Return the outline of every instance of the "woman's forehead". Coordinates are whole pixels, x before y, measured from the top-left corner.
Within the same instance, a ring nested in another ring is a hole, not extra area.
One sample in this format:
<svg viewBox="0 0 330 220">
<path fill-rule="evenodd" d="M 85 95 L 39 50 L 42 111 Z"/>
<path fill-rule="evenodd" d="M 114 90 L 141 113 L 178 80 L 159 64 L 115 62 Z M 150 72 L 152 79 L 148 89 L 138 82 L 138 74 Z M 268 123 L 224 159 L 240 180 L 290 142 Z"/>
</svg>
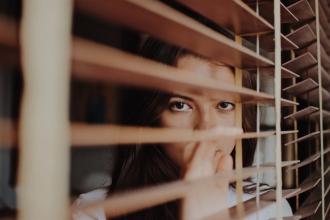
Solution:
<svg viewBox="0 0 330 220">
<path fill-rule="evenodd" d="M 226 101 L 237 102 L 238 104 L 238 98 L 234 95 L 231 93 L 227 93 L 223 92 L 219 93 L 220 92 L 215 93 L 201 92 L 185 92 L 179 91 L 177 92 L 172 94 L 173 97 L 178 97 L 192 101 L 197 102 L 211 101 L 213 102 Z"/>
<path fill-rule="evenodd" d="M 218 63 L 208 61 L 205 59 L 197 57 L 193 55 L 186 55 L 179 58 L 178 57 L 177 63 L 177 67 L 181 69 L 187 70 L 190 73 L 196 76 L 203 77 L 207 77 L 215 79 L 227 83 L 234 84 L 235 82 L 234 74 L 231 68 L 223 64 L 216 62 Z"/>
</svg>

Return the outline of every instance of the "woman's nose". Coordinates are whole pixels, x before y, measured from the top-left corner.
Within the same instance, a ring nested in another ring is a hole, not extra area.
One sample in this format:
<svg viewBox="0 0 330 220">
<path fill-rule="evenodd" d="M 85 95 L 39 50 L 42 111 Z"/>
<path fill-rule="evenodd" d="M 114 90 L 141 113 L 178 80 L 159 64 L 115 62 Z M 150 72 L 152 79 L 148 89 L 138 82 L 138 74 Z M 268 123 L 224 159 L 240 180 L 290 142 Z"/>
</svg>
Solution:
<svg viewBox="0 0 330 220">
<path fill-rule="evenodd" d="M 195 129 L 209 129 L 217 125 L 217 121 L 214 114 L 208 110 L 206 109 L 202 109 L 199 113 L 197 118 L 196 120 Z"/>
</svg>

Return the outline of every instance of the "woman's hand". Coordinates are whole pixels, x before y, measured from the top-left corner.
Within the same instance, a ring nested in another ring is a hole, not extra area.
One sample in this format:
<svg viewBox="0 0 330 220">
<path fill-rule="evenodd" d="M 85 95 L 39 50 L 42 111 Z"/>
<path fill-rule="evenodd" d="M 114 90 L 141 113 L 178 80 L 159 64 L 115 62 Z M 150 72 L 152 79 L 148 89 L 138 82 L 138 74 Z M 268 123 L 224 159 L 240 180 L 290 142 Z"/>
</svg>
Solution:
<svg viewBox="0 0 330 220">
<path fill-rule="evenodd" d="M 201 187 L 197 188 L 190 192 L 188 194 L 183 200 L 182 207 L 182 218 L 191 220 L 196 219 L 200 219 L 216 213 L 223 208 L 227 208 L 228 193 L 229 183 L 228 179 L 221 179 L 221 180 L 205 184 Z M 193 147 L 190 159 L 184 168 L 183 178 L 186 180 L 194 180 L 205 177 L 213 176 L 218 172 L 232 170 L 233 162 L 231 156 L 223 153 L 215 148 L 217 147 L 215 143 L 210 143 L 202 142 L 197 144 L 195 143 Z"/>
</svg>

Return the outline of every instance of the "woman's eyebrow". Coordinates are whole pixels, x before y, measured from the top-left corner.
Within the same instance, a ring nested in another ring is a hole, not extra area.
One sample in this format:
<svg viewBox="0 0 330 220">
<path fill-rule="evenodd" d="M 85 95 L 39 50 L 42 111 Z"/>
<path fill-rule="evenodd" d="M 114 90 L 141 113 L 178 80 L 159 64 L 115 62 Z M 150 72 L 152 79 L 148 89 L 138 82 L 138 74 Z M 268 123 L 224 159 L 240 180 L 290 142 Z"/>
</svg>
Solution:
<svg viewBox="0 0 330 220">
<path fill-rule="evenodd" d="M 223 101 L 237 103 L 234 99 L 226 98 L 213 98 L 209 100 L 214 101 Z"/>
<path fill-rule="evenodd" d="M 176 97 L 184 99 L 191 101 L 194 101 L 194 99 L 190 97 L 182 95 L 177 94 L 173 94 L 172 97 Z"/>
</svg>

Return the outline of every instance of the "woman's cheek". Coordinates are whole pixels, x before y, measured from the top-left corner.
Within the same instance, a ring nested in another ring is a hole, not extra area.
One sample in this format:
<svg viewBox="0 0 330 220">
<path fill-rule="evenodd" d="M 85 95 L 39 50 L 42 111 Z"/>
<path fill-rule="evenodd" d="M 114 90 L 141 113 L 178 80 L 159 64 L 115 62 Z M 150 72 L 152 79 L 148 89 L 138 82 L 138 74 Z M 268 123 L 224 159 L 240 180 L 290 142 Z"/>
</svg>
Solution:
<svg viewBox="0 0 330 220">
<path fill-rule="evenodd" d="M 194 117 L 193 113 L 189 112 L 179 112 L 175 113 L 170 111 L 171 110 L 166 110 L 168 111 L 163 112 L 160 119 L 161 125 L 161 127 L 177 128 L 188 129 L 193 129 L 193 117 Z M 189 152 L 191 151 L 188 146 L 187 148 L 187 143 L 169 143 L 163 145 L 165 151 L 172 160 L 180 166 L 180 167 L 184 165 L 189 158 L 186 158 L 190 155 Z"/>
<path fill-rule="evenodd" d="M 231 154 L 231 153 L 233 150 L 236 143 L 236 142 L 235 138 L 229 137 L 223 137 L 223 138 L 216 140 L 216 146 L 218 146 L 218 150 L 220 150 L 226 154 Z M 226 113 L 222 113 L 218 114 L 216 125 L 217 126 L 227 127 L 231 127 L 235 126 L 235 114 L 233 110 L 232 112 Z"/>
<path fill-rule="evenodd" d="M 185 165 L 189 160 L 190 159 L 193 152 L 193 147 L 194 145 L 186 143 L 171 143 L 169 144 L 165 144 L 163 145 L 164 149 L 167 154 L 175 163 L 181 167 L 185 166 Z"/>
<path fill-rule="evenodd" d="M 164 112 L 163 112 L 161 116 L 161 126 L 163 127 L 182 128 L 193 129 L 194 115 L 192 112 L 172 112 L 168 110 Z"/>
</svg>

